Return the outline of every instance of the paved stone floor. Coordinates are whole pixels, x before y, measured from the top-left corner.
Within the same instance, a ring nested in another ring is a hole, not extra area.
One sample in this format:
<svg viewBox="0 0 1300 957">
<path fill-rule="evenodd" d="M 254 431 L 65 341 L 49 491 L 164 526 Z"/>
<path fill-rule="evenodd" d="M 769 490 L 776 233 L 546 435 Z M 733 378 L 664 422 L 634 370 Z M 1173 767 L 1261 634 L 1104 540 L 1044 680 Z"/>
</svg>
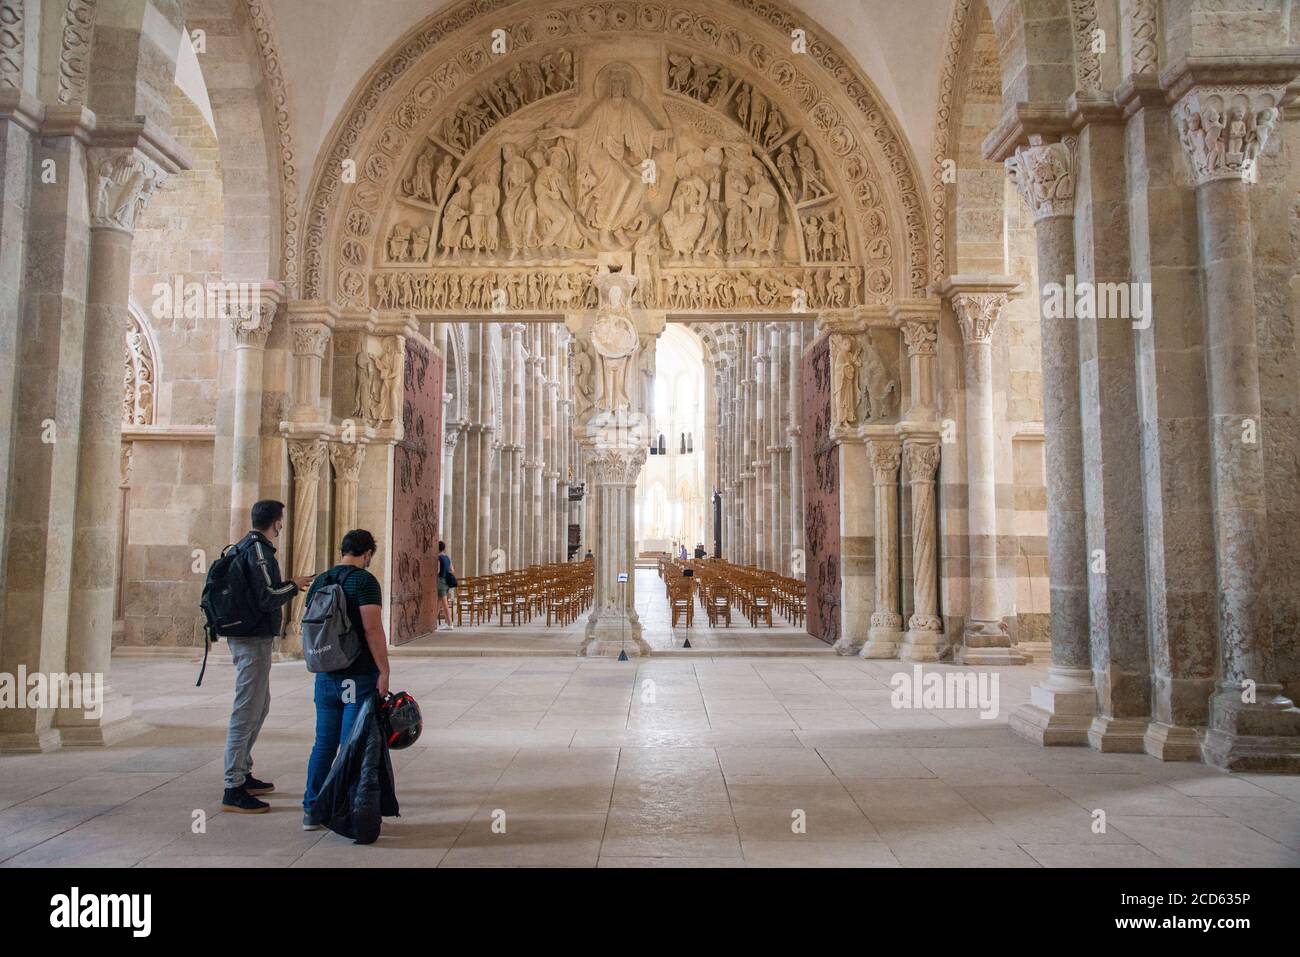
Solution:
<svg viewBox="0 0 1300 957">
<path fill-rule="evenodd" d="M 674 655 L 696 657 L 736 656 L 835 655 L 830 646 L 774 615 L 773 625 L 751 628 L 739 611 L 733 612 L 733 625 L 711 628 L 701 607 L 697 603 L 693 625 L 673 628 L 662 581 L 654 569 L 638 568 L 636 572 L 636 608 L 642 622 L 643 636 L 655 655 Z M 402 646 L 398 653 L 404 656 L 542 655 L 573 656 L 582 642 L 586 616 L 565 627 L 546 627 L 544 616 L 514 627 L 494 619 L 491 624 L 461 627 L 436 633 Z"/>
<path fill-rule="evenodd" d="M 994 721 L 967 710 L 900 710 L 892 707 L 889 680 L 900 664 L 831 658 L 653 658 L 630 662 L 532 657 L 418 658 L 397 661 L 394 682 L 420 699 L 427 727 L 416 747 L 393 754 L 403 815 L 386 823 L 379 843 L 362 848 L 326 832 L 302 832 L 299 803 L 313 726 L 309 676 L 299 662 L 277 663 L 273 670 L 274 705 L 255 753 L 257 773 L 279 785 L 270 815 L 219 814 L 222 743 L 233 679 L 229 664 L 215 663 L 200 690 L 190 661 L 117 659 L 113 684 L 132 696 L 152 731 L 112 748 L 0 756 L 0 863 L 9 867 L 40 865 L 203 866 L 726 865 L 1300 866 L 1300 778 L 1227 774 L 1198 765 L 1164 764 L 1148 757 L 1035 747 L 1008 732 L 1007 716 L 1044 672 L 1041 665 L 999 671 L 1000 712 Z M 1094 811 L 1105 812 L 1105 834 L 1093 833 Z M 192 832 L 199 811 L 206 816 L 206 833 Z M 504 814 L 505 834 L 492 830 Z"/>
</svg>

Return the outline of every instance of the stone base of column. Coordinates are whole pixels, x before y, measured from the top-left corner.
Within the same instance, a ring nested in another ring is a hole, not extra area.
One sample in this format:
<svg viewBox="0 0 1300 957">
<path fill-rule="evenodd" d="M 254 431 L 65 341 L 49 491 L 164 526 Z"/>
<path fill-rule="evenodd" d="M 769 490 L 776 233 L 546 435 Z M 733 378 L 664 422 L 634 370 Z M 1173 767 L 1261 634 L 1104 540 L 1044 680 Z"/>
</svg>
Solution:
<svg viewBox="0 0 1300 957">
<path fill-rule="evenodd" d="M 1146 753 L 1165 761 L 1200 761 L 1202 744 L 1200 736 L 1194 728 L 1166 724 L 1153 721 L 1148 726 L 1144 738 L 1144 748 Z"/>
<path fill-rule="evenodd" d="M 101 715 L 97 718 L 86 718 L 83 712 L 76 710 L 61 711 L 58 720 L 58 727 L 63 747 L 95 747 L 108 746 L 148 731 L 151 726 L 133 714 L 132 698 L 106 687 Z"/>
<path fill-rule="evenodd" d="M 651 649 L 642 636 L 642 629 L 639 618 L 630 615 L 626 616 L 615 610 L 598 616 L 594 612 L 588 620 L 584 639 L 578 651 L 580 657 L 616 657 L 625 652 L 628 658 L 650 655 Z"/>
<path fill-rule="evenodd" d="M 968 620 L 963 631 L 962 644 L 954 654 L 954 663 L 977 666 L 1020 665 L 1028 664 L 1029 657 L 1012 645 L 1005 624 L 1000 621 L 972 621 Z"/>
<path fill-rule="evenodd" d="M 904 634 L 902 630 L 902 618 L 898 615 L 879 616 L 874 614 L 866 642 L 859 653 L 861 658 L 884 659 L 894 659 L 898 657 L 900 645 L 904 642 Z"/>
<path fill-rule="evenodd" d="M 58 729 L 51 728 L 42 730 L 6 732 L 0 734 L 0 753 L 43 753 L 57 750 L 61 745 L 61 735 Z"/>
<path fill-rule="evenodd" d="M 1145 753 L 1145 738 L 1149 722 L 1147 719 L 1122 718 L 1097 716 L 1093 720 L 1088 732 L 1088 740 L 1091 747 L 1098 751 L 1106 753 Z"/>
<path fill-rule="evenodd" d="M 1010 715 L 1009 724 L 1013 732 L 1042 746 L 1089 746 L 1088 734 L 1096 709 L 1096 697 L 1090 670 L 1049 667 L 1047 680 L 1031 688 L 1031 703 L 1022 706 Z"/>
<path fill-rule="evenodd" d="M 844 634 L 841 635 L 832 646 L 833 650 L 839 655 L 844 656 L 857 656 L 865 645 L 864 641 L 860 638 Z"/>
<path fill-rule="evenodd" d="M 1209 729 L 1202 744 L 1202 756 L 1206 763 L 1232 771 L 1257 771 L 1283 773 L 1300 773 L 1300 709 L 1282 693 L 1281 685 L 1258 685 L 1255 690 L 1256 702 L 1248 704 L 1242 701 L 1242 689 L 1234 684 L 1220 684 L 1218 691 L 1211 700 Z"/>
<path fill-rule="evenodd" d="M 902 661 L 921 662 L 934 662 L 942 660 L 948 652 L 946 637 L 937 627 L 927 627 L 925 623 L 919 623 L 913 619 L 900 647 L 898 656 Z"/>
</svg>

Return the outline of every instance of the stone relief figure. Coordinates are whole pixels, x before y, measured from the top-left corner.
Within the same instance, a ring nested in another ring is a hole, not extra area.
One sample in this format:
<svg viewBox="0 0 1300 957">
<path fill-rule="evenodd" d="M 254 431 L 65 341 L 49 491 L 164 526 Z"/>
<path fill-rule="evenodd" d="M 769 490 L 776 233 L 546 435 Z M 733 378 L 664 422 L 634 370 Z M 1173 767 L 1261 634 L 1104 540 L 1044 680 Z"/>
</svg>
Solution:
<svg viewBox="0 0 1300 957">
<path fill-rule="evenodd" d="M 889 417 L 897 389 L 897 381 L 890 376 L 886 365 L 869 334 L 862 348 L 862 363 L 866 404 L 866 417 L 869 421 Z"/>
<path fill-rule="evenodd" d="M 539 165 L 534 184 L 534 190 L 539 233 L 538 245 L 544 248 L 580 248 L 586 242 L 579 228 L 567 176 L 568 166 L 568 154 L 564 149 L 556 147 L 548 151 L 543 165 Z M 542 152 L 538 150 L 533 164 L 542 164 Z"/>
<path fill-rule="evenodd" d="M 653 232 L 647 232 L 634 246 L 634 257 L 633 268 L 638 280 L 635 288 L 641 302 L 644 306 L 652 308 L 659 306 L 662 286 L 662 279 L 659 254 L 660 250 L 658 239 Z"/>
<path fill-rule="evenodd" d="M 801 133 L 796 140 L 795 158 L 800 174 L 802 187 L 799 201 L 805 201 L 830 194 L 830 189 L 825 183 L 813 149 L 810 145 L 806 135 Z"/>
<path fill-rule="evenodd" d="M 388 257 L 390 261 L 400 263 L 409 261 L 410 242 L 412 229 L 409 223 L 403 221 L 395 224 L 390 235 L 388 245 Z"/>
<path fill-rule="evenodd" d="M 115 160 L 105 160 L 98 168 L 95 205 L 92 211 L 92 220 L 97 225 L 110 225 L 129 230 L 134 229 L 137 216 L 147 205 L 160 181 L 160 175 L 147 169 L 143 163 L 124 157 Z"/>
<path fill-rule="evenodd" d="M 674 255 L 685 258 L 693 254 L 705 227 L 707 216 L 706 209 L 708 188 L 702 179 L 692 174 L 684 159 L 678 165 L 678 178 L 669 210 L 662 216 L 661 227 L 665 245 Z"/>
<path fill-rule="evenodd" d="M 776 251 L 780 213 L 780 198 L 776 189 L 769 180 L 761 163 L 755 161 L 752 166 L 752 184 L 744 196 L 748 229 L 748 241 L 750 252 L 758 254 L 768 254 Z"/>
<path fill-rule="evenodd" d="M 639 343 L 638 333 L 631 319 L 620 287 L 614 286 L 609 289 L 609 299 L 606 307 L 601 310 L 591 331 L 591 343 L 599 362 L 599 387 L 595 402 L 600 411 L 612 412 L 628 409 L 631 404 L 628 388 L 628 375 L 631 363 Z"/>
<path fill-rule="evenodd" d="M 386 345 L 378 356 L 374 357 L 375 369 L 374 383 L 378 393 L 374 398 L 374 405 L 377 410 L 376 418 L 382 422 L 392 421 L 396 417 L 397 393 L 402 371 L 402 359 L 401 344 L 397 337 L 387 337 Z"/>
<path fill-rule="evenodd" d="M 515 145 L 507 144 L 503 149 L 502 183 L 504 192 L 504 201 L 502 207 L 502 220 L 505 228 L 506 244 L 510 249 L 519 250 L 536 247 L 538 243 L 537 232 L 538 212 L 533 188 L 534 170 L 532 162 L 520 155 Z"/>
<path fill-rule="evenodd" d="M 575 387 L 575 407 L 578 415 L 582 415 L 593 407 L 595 395 L 594 363 L 588 347 L 579 340 L 575 339 L 572 344 L 573 348 L 572 358 Z"/>
<path fill-rule="evenodd" d="M 858 423 L 858 414 L 861 391 L 860 382 L 860 372 L 864 361 L 855 336 L 836 332 L 831 337 L 832 362 L 834 386 L 833 391 L 834 409 L 833 426 L 855 427 Z"/>
<path fill-rule="evenodd" d="M 468 239 L 469 220 L 472 200 L 472 184 L 469 178 L 462 177 L 458 180 L 456 193 L 449 200 L 443 213 L 441 247 L 446 254 L 453 254 L 465 245 Z"/>
<path fill-rule="evenodd" d="M 353 414 L 366 421 L 376 421 L 379 417 L 374 387 L 377 377 L 374 358 L 363 343 L 355 358 L 355 373 Z"/>
<path fill-rule="evenodd" d="M 501 189 L 499 185 L 501 174 L 500 165 L 494 161 L 484 172 L 478 184 L 473 187 L 470 197 L 469 236 L 461 242 L 463 247 L 486 252 L 495 252 L 499 245 L 499 229 L 498 211 L 501 200 Z"/>
<path fill-rule="evenodd" d="M 434 202 L 434 167 L 437 153 L 434 147 L 430 144 L 421 153 L 417 159 L 413 175 L 402 183 L 403 192 L 408 196 L 422 202 Z"/>
</svg>

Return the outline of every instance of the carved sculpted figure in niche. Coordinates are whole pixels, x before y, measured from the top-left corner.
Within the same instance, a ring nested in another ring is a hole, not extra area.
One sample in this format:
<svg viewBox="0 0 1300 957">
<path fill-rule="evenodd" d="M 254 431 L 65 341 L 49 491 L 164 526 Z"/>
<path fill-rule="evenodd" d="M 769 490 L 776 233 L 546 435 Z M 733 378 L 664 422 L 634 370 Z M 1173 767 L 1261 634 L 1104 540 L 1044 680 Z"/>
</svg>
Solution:
<svg viewBox="0 0 1300 957">
<path fill-rule="evenodd" d="M 458 181 L 456 191 L 447 204 L 443 214 L 441 246 L 446 254 L 453 254 L 459 249 L 469 244 L 468 230 L 471 206 L 472 184 L 469 178 L 461 177 Z"/>
<path fill-rule="evenodd" d="M 862 366 L 865 376 L 866 416 L 869 421 L 889 417 L 897 389 L 897 381 L 890 376 L 887 366 L 869 334 L 862 348 Z"/>
<path fill-rule="evenodd" d="M 861 390 L 860 375 L 863 359 L 855 336 L 837 333 L 831 335 L 832 365 L 834 376 L 833 398 L 834 402 L 834 425 L 852 427 L 858 425 L 858 413 Z"/>
<path fill-rule="evenodd" d="M 534 169 L 529 160 L 520 155 L 516 147 L 508 144 L 503 149 L 502 183 L 504 192 L 504 203 L 502 209 L 502 218 L 505 229 L 507 247 L 516 250 L 535 247 L 538 243 L 537 236 L 538 211 L 534 191 Z"/>
</svg>

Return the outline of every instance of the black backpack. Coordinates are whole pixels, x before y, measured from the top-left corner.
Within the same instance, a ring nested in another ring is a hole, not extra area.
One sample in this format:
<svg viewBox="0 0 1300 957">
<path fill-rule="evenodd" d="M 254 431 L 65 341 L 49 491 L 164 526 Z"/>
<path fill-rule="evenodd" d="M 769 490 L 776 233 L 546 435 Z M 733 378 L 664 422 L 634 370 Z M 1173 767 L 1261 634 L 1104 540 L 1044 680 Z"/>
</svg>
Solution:
<svg viewBox="0 0 1300 957">
<path fill-rule="evenodd" d="M 248 580 L 240 543 L 227 546 L 209 568 L 199 605 L 205 616 L 205 651 L 203 663 L 196 686 L 200 686 L 205 672 L 209 648 L 222 635 L 229 637 L 243 637 L 254 633 L 262 612 L 256 603 L 254 592 Z"/>
</svg>

